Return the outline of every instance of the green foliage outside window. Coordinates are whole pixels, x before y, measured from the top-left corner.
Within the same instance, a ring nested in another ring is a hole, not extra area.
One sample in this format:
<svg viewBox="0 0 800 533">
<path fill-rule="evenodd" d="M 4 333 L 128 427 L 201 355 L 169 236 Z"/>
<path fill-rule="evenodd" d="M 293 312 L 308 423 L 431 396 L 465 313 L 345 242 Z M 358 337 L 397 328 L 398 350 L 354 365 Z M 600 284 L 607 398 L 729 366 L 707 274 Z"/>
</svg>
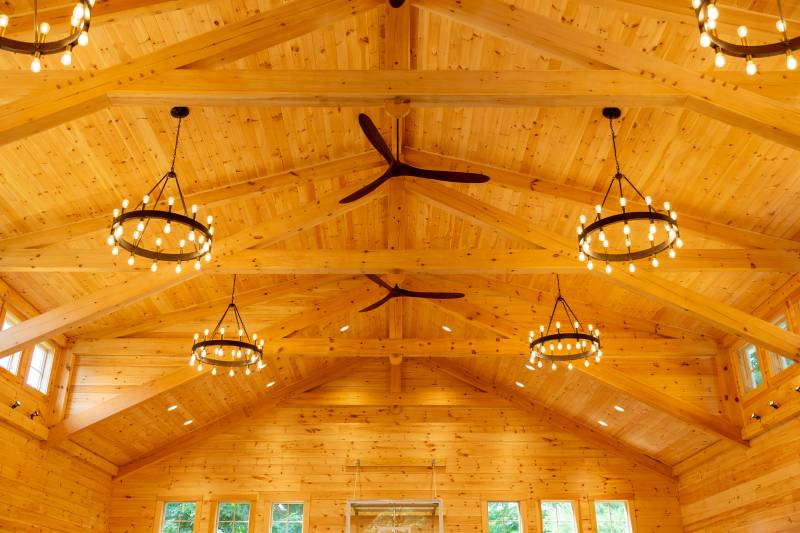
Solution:
<svg viewBox="0 0 800 533">
<path fill-rule="evenodd" d="M 272 522 L 271 533 L 303 533 L 303 524 L 304 504 L 300 503 L 274 503 L 272 509 Z"/>
<path fill-rule="evenodd" d="M 541 504 L 543 533 L 577 533 L 577 529 L 573 506 L 571 502 L 567 501 L 543 501 Z"/>
<path fill-rule="evenodd" d="M 488 525 L 489 533 L 520 533 L 522 530 L 521 523 L 521 519 L 518 502 L 488 502 Z"/>
<path fill-rule="evenodd" d="M 216 533 L 248 533 L 249 527 L 250 503 L 219 502 L 218 511 Z"/>
<path fill-rule="evenodd" d="M 195 519 L 196 505 L 194 502 L 166 502 L 164 505 L 164 515 L 161 532 L 163 533 L 192 533 Z"/>
<path fill-rule="evenodd" d="M 596 501 L 595 508 L 598 533 L 631 533 L 631 529 L 626 502 L 622 501 Z"/>
</svg>

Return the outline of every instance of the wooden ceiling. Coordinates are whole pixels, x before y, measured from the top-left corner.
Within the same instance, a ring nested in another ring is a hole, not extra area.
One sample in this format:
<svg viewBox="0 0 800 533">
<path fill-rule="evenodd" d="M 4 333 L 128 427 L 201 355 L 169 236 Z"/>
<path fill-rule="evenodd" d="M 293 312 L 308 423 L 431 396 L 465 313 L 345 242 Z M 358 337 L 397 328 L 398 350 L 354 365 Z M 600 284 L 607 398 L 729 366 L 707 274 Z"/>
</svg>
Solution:
<svg viewBox="0 0 800 533">
<path fill-rule="evenodd" d="M 800 269 L 800 164 L 799 74 L 783 72 L 781 61 L 762 61 L 760 76 L 747 79 L 737 61 L 715 72 L 709 51 L 699 49 L 691 9 L 671 0 L 522 0 L 510 5 L 500 0 L 412 0 L 399 11 L 378 0 L 143 1 L 98 0 L 88 48 L 81 48 L 69 70 L 48 57 L 41 75 L 30 74 L 25 57 L 0 53 L 0 276 L 43 314 L 0 334 L 0 354 L 54 335 L 66 335 L 74 361 L 68 416 L 49 431 L 52 442 L 71 441 L 127 472 L 176 450 L 257 404 L 285 401 L 373 358 L 387 373 L 386 404 L 441 402 L 404 386 L 401 377 L 424 365 L 521 408 L 548 409 L 559 423 L 663 472 L 720 439 L 740 441 L 741 420 L 728 418 L 718 345 L 742 337 L 798 359 L 800 336 L 781 331 L 752 314 Z M 620 156 L 625 172 L 644 191 L 671 202 L 679 212 L 686 249 L 656 275 L 644 267 L 634 275 L 588 273 L 573 257 L 575 223 L 602 195 L 614 169 L 604 105 L 621 105 Z M 176 167 L 185 191 L 215 216 L 218 258 L 201 273 L 150 272 L 111 256 L 103 241 L 114 206 L 143 194 L 168 166 L 175 130 L 168 108 L 179 103 L 191 106 Z M 196 373 L 186 365 L 189 338 L 222 312 L 234 272 L 239 272 L 241 307 L 252 330 L 266 333 L 268 369 L 254 377 L 225 378 Z M 529 371 L 524 368 L 527 330 L 547 317 L 555 291 L 554 272 L 561 272 L 564 292 L 579 314 L 602 326 L 608 346 L 603 364 L 585 371 Z M 411 100 L 411 113 L 400 125 L 404 160 L 426 166 L 478 170 L 492 176 L 487 185 L 453 186 L 402 178 L 345 207 L 337 200 L 381 172 L 382 163 L 358 129 L 357 113 L 368 113 L 389 140 L 395 131 L 383 102 L 397 98 Z M 464 301 L 397 301 L 365 316 L 357 311 L 383 295 L 362 273 L 386 274 L 410 288 L 466 291 Z M 769 2 L 723 0 L 734 17 L 752 16 L 754 38 L 770 35 Z M 627 410 L 606 429 L 596 425 L 616 404 Z M 32 1 L 11 1 L 9 11 L 24 21 Z M 783 1 L 789 21 L 800 20 L 800 1 Z M 167 407 L 175 403 L 183 416 L 168 416 Z M 44 2 L 58 14 L 63 1 Z"/>
</svg>

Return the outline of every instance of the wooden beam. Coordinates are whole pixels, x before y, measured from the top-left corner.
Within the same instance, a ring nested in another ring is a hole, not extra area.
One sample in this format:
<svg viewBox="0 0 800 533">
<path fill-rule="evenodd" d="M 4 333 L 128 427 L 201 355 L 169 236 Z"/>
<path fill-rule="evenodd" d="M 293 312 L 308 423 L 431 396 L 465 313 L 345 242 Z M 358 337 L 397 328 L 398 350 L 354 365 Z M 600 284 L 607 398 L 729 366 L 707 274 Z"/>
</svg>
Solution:
<svg viewBox="0 0 800 533">
<path fill-rule="evenodd" d="M 108 93 L 132 82 L 185 66 L 212 67 L 232 61 L 332 24 L 341 19 L 371 8 L 378 4 L 378 0 L 306 0 L 301 2 L 291 2 L 175 44 L 110 68 L 95 72 L 70 83 L 50 87 L 0 107 L 0 146 L 107 107 L 109 103 Z"/>
<path fill-rule="evenodd" d="M 800 361 L 800 335 L 782 329 L 766 321 L 748 314 L 724 303 L 713 301 L 698 293 L 655 275 L 649 267 L 642 267 L 632 274 L 617 268 L 610 276 L 593 270 L 594 275 L 605 276 L 610 281 L 652 299 L 689 314 L 725 331 L 739 336 L 785 356 Z M 575 257 L 575 242 L 549 230 L 533 226 L 529 221 L 463 194 L 452 188 L 433 183 L 420 184 L 413 179 L 405 184 L 408 191 L 421 196 L 434 205 L 488 229 L 534 245 L 542 246 L 554 253 L 568 257 Z"/>
<path fill-rule="evenodd" d="M 181 309 L 96 330 L 84 332 L 77 338 L 108 338 L 123 337 L 148 331 L 167 325 L 174 325 L 219 313 L 229 302 L 229 296 L 225 296 L 187 307 Z M 328 275 L 320 277 L 311 277 L 303 279 L 295 279 L 251 290 L 238 292 L 236 296 L 237 305 L 242 309 L 254 304 L 267 305 L 274 301 L 289 295 L 310 292 L 322 287 L 336 283 L 341 277 Z"/>
<path fill-rule="evenodd" d="M 295 186 L 301 188 L 322 181 L 349 175 L 355 171 L 367 170 L 381 166 L 386 162 L 373 150 L 363 153 L 263 176 L 258 176 L 242 180 L 232 184 L 185 195 L 187 203 L 195 203 L 206 208 L 217 207 L 244 200 L 286 187 Z M 38 248 L 59 244 L 66 240 L 82 238 L 98 232 L 108 232 L 110 219 L 107 215 L 88 219 L 35 231 L 0 241 L 0 250 L 8 250 L 20 248 Z"/>
<path fill-rule="evenodd" d="M 204 272 L 186 268 L 180 275 L 173 272 L 162 272 L 125 281 L 85 296 L 30 319 L 0 333 L 0 355 L 6 355 L 73 328 L 97 319 L 125 306 L 156 294 L 203 274 Z M 257 245 L 269 246 L 288 237 L 342 215 L 381 197 L 381 191 L 345 205 L 338 202 L 341 197 L 361 187 L 363 183 L 356 183 L 299 207 L 294 208 L 287 214 L 241 230 L 215 243 L 213 265 L 224 258 L 226 254 L 247 249 Z"/>
<path fill-rule="evenodd" d="M 220 273 L 319 275 L 390 274 L 401 272 L 414 272 L 440 274 L 468 274 L 491 275 L 510 274 L 585 273 L 586 267 L 571 258 L 547 250 L 518 248 L 514 249 L 443 249 L 311 250 L 249 250 L 231 255 L 210 266 L 208 270 Z M 664 260 L 659 271 L 670 272 L 800 272 L 800 250 L 766 249 L 682 249 L 674 260 Z M 149 272 L 149 264 L 126 265 L 126 257 L 112 257 L 107 250 L 24 250 L 16 249 L 4 252 L 0 257 L 0 272 L 44 273 L 91 272 Z M 294 213 L 277 219 L 290 224 Z M 339 216 L 338 211 L 328 211 L 331 216 Z M 327 210 L 320 208 L 314 208 L 321 213 Z"/>
<path fill-rule="evenodd" d="M 523 174 L 492 166 L 406 147 L 403 153 L 405 162 L 421 166 L 487 174 L 492 178 L 491 183 L 527 193 L 532 192 L 549 196 L 561 200 L 567 200 L 592 209 L 603 201 L 603 193 L 588 189 L 559 183 L 542 178 Z M 800 250 L 800 241 L 791 240 L 714 222 L 702 217 L 680 212 L 680 228 L 691 230 L 714 240 L 729 243 L 747 248 Z M 639 208 L 645 205 L 632 201 L 629 205 Z"/>
<path fill-rule="evenodd" d="M 526 339 L 468 339 L 464 340 L 440 339 L 359 339 L 337 338 L 287 338 L 272 334 L 270 342 L 265 346 L 265 356 L 322 357 L 348 357 L 371 358 L 389 357 L 482 358 L 505 357 L 528 357 Z M 676 339 L 634 338 L 616 335 L 612 332 L 603 332 L 604 351 L 608 357 L 630 358 L 711 357 L 715 354 L 716 346 L 712 341 L 690 342 Z M 149 338 L 130 338 L 92 339 L 76 340 L 73 352 L 80 356 L 122 357 L 145 356 L 167 356 L 186 359 L 187 355 L 187 344 L 192 337 L 171 338 L 157 337 Z M 321 306 L 325 312 L 331 312 L 334 308 L 330 304 Z M 505 330 L 510 337 L 511 331 Z"/>
<path fill-rule="evenodd" d="M 506 400 L 517 408 L 538 418 L 543 418 L 557 428 L 573 434 L 601 448 L 623 457 L 635 464 L 643 466 L 670 478 L 674 478 L 671 467 L 644 453 L 633 448 L 623 441 L 611 435 L 602 433 L 597 429 L 558 411 L 551 406 L 547 407 L 536 402 L 527 396 L 508 387 L 489 381 L 482 377 L 473 374 L 462 367 L 437 360 L 430 363 L 431 367 L 478 389 L 493 393 Z"/>
<path fill-rule="evenodd" d="M 325 106 L 380 106 L 388 99 L 403 98 L 416 107 L 463 107 L 467 106 L 518 107 L 558 107 L 615 105 L 625 107 L 684 106 L 687 96 L 676 90 L 628 73 L 607 70 L 481 71 L 426 71 L 424 76 L 413 70 L 352 70 L 344 80 L 338 70 L 181 70 L 164 73 L 109 91 L 108 98 L 114 106 L 166 106 L 179 104 L 202 106 Z"/>
<path fill-rule="evenodd" d="M 42 418 L 31 420 L 28 415 L 28 412 L 23 405 L 14 409 L 5 403 L 0 404 L 0 422 L 4 423 L 26 434 L 39 440 L 47 440 L 49 433 L 48 428 L 41 422 Z"/>
<path fill-rule="evenodd" d="M 115 415 L 130 409 L 152 398 L 196 379 L 209 371 L 198 372 L 195 368 L 185 365 L 181 369 L 145 384 L 138 386 L 133 390 L 118 395 L 102 403 L 67 418 L 52 428 L 48 442 L 57 444 L 73 435 Z M 325 319 L 325 318 L 374 301 L 376 291 L 374 286 L 365 284 L 363 288 L 325 300 L 310 310 L 306 310 L 294 316 L 270 326 L 261 332 L 260 336 L 268 341 L 285 337 Z M 173 354 L 187 356 L 190 340 L 180 339 L 180 349 L 177 343 L 172 343 Z M 168 345 L 166 340 L 160 339 L 155 343 L 158 347 L 158 354 L 167 353 Z M 135 343 L 135 339 L 112 339 L 104 342 Z M 86 346 L 80 340 L 78 346 Z M 72 352 L 79 354 L 74 347 Z"/>
<path fill-rule="evenodd" d="M 765 138 L 796 149 L 800 148 L 800 118 L 794 108 L 749 91 L 722 83 L 711 74 L 700 74 L 655 56 L 585 31 L 551 18 L 496 0 L 414 0 L 416 5 L 444 17 L 511 41 L 541 49 L 551 47 L 651 80 L 655 80 L 687 95 L 686 107 L 736 127 L 751 131 Z"/>
<path fill-rule="evenodd" d="M 296 382 L 283 387 L 276 387 L 261 395 L 249 405 L 237 410 L 171 441 L 163 446 L 150 451 L 130 462 L 120 467 L 116 480 L 122 479 L 146 467 L 172 456 L 180 453 L 189 448 L 206 440 L 227 428 L 272 410 L 283 401 L 293 396 L 318 387 L 342 377 L 354 369 L 359 364 L 355 361 L 331 360 L 319 368 Z"/>
<path fill-rule="evenodd" d="M 71 441 L 65 441 L 60 443 L 58 448 L 70 454 L 84 462 L 112 476 L 118 475 L 118 469 L 117 465 L 109 461 L 89 450 Z"/>
</svg>

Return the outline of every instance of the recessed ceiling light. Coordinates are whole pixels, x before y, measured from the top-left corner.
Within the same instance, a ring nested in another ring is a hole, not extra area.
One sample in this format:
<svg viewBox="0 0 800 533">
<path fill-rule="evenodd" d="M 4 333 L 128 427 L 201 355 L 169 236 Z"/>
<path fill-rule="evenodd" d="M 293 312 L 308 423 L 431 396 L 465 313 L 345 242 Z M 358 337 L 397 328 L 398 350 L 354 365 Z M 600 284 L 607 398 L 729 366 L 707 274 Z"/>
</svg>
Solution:
<svg viewBox="0 0 800 533">
<path fill-rule="evenodd" d="M 527 364 L 526 363 L 525 368 L 531 371 L 534 371 L 535 369 L 535 367 L 529 364 Z"/>
<path fill-rule="evenodd" d="M 515 385 L 521 388 L 524 388 L 525 386 L 524 384 L 518 381 L 514 383 L 517 384 Z"/>
<path fill-rule="evenodd" d="M 276 381 L 272 381 L 268 383 L 267 383 L 266 387 L 269 388 L 270 388 L 275 385 Z"/>
<path fill-rule="evenodd" d="M 622 407 L 618 405 L 615 405 L 614 408 L 617 411 L 621 413 L 626 411 L 625 410 L 623 407 Z"/>
<path fill-rule="evenodd" d="M 447 332 L 452 332 L 452 330 L 449 326 L 445 325 L 442 325 L 442 329 Z"/>
<path fill-rule="evenodd" d="M 349 330 L 350 328 L 350 326 L 348 325 L 344 325 L 339 328 L 340 333 L 341 332 L 345 332 Z"/>
<path fill-rule="evenodd" d="M 192 424 L 193 422 L 193 420 L 191 419 L 187 420 L 183 423 L 184 426 L 188 426 Z"/>
<path fill-rule="evenodd" d="M 176 410 L 179 407 L 177 406 L 179 405 L 175 404 L 170 406 L 167 408 L 167 411 L 171 412 Z"/>
<path fill-rule="evenodd" d="M 598 424 L 599 424 L 604 427 L 607 427 L 608 425 L 608 423 L 603 420 L 598 420 Z"/>
</svg>

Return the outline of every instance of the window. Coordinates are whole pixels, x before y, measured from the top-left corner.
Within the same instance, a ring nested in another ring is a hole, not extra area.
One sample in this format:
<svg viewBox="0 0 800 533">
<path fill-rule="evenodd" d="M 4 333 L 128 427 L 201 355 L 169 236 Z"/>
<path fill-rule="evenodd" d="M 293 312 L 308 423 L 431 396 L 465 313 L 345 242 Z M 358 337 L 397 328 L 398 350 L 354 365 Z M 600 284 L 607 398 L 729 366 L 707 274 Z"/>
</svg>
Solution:
<svg viewBox="0 0 800 533">
<path fill-rule="evenodd" d="M 520 510 L 518 502 L 488 502 L 488 529 L 489 533 L 518 533 L 522 531 Z"/>
<path fill-rule="evenodd" d="M 247 533 L 249 529 L 250 517 L 250 503 L 242 503 L 220 502 L 218 507 L 216 533 Z"/>
<path fill-rule="evenodd" d="M 272 516 L 271 533 L 302 533 L 304 520 L 304 503 L 275 503 L 272 507 Z"/>
<path fill-rule="evenodd" d="M 13 354 L 2 357 L 0 357 L 0 366 L 14 375 L 18 374 L 22 352 L 20 351 Z M 6 330 L 18 324 L 19 320 L 8 312 L 6 312 L 2 325 L 2 331 Z"/>
<path fill-rule="evenodd" d="M 740 374 L 745 393 L 763 385 L 763 375 L 756 347 L 752 344 L 743 344 L 737 351 L 737 355 L 739 363 Z"/>
<path fill-rule="evenodd" d="M 164 505 L 164 511 L 161 530 L 161 533 L 192 533 L 195 519 L 195 510 L 196 504 L 193 502 L 166 502 Z"/>
<path fill-rule="evenodd" d="M 595 501 L 595 509 L 597 525 L 597 533 L 632 533 L 628 511 L 627 502 L 623 501 Z"/>
<path fill-rule="evenodd" d="M 770 351 L 768 354 L 770 358 L 770 363 L 773 374 L 776 374 L 788 368 L 794 364 L 794 360 L 782 356 Z M 788 330 L 788 322 L 785 315 L 781 315 L 772 323 L 784 330 Z"/>
<path fill-rule="evenodd" d="M 44 344 L 39 344 L 34 347 L 30 365 L 27 377 L 27 384 L 45 394 L 47 394 L 53 361 L 53 350 L 48 346 Z"/>
<path fill-rule="evenodd" d="M 572 502 L 568 501 L 542 501 L 541 505 L 543 533 L 577 533 L 577 526 L 576 519 Z"/>
</svg>

